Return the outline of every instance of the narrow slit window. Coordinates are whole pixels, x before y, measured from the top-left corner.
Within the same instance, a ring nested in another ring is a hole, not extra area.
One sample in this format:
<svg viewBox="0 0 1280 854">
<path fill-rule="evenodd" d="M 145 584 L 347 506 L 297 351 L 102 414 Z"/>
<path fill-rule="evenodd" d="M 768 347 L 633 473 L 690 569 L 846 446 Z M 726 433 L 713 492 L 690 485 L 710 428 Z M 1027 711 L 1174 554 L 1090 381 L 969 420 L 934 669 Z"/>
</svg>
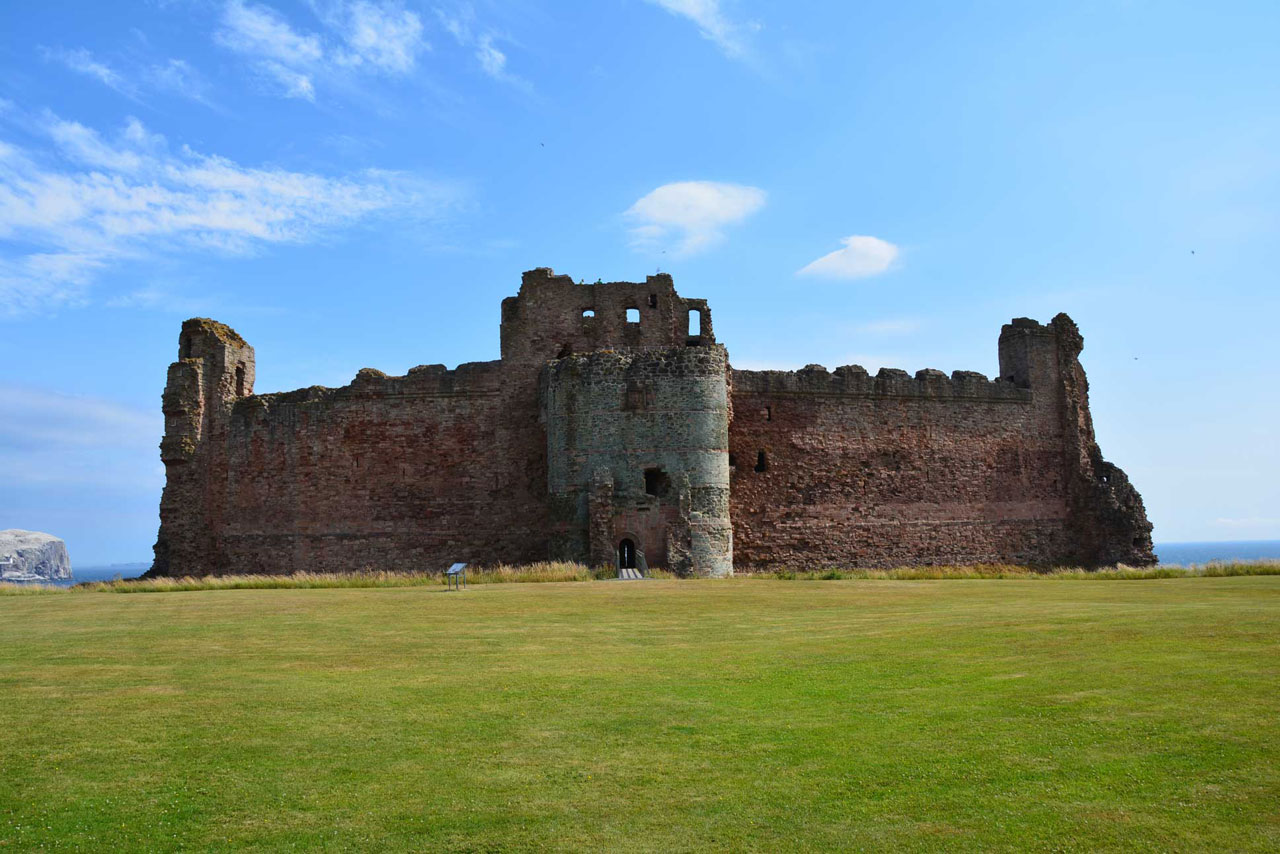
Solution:
<svg viewBox="0 0 1280 854">
<path fill-rule="evenodd" d="M 235 367 L 235 393 L 237 397 L 242 397 L 245 393 L 245 369 L 243 365 Z"/>
<path fill-rule="evenodd" d="M 656 293 L 654 294 L 650 294 L 648 298 L 648 304 L 650 308 L 658 308 L 658 298 Z"/>
<path fill-rule="evenodd" d="M 772 406 L 765 406 L 765 421 L 772 421 Z"/>
<path fill-rule="evenodd" d="M 626 308 L 626 322 L 629 324 L 639 324 L 640 320 L 640 312 L 638 308 Z"/>
<path fill-rule="evenodd" d="M 753 471 L 760 473 L 766 472 L 768 468 L 768 463 L 765 451 L 760 449 L 757 456 L 757 461 Z"/>
</svg>

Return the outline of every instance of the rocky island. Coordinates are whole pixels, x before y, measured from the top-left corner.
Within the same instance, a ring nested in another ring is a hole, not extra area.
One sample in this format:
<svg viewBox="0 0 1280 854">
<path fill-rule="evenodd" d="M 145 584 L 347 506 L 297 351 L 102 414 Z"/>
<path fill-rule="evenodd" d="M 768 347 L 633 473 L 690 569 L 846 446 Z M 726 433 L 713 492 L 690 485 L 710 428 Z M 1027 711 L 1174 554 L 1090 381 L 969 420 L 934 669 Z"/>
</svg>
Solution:
<svg viewBox="0 0 1280 854">
<path fill-rule="evenodd" d="M 45 533 L 14 529 L 0 531 L 0 582 L 22 582 L 68 580 L 73 577 L 66 545 L 61 539 Z"/>
</svg>

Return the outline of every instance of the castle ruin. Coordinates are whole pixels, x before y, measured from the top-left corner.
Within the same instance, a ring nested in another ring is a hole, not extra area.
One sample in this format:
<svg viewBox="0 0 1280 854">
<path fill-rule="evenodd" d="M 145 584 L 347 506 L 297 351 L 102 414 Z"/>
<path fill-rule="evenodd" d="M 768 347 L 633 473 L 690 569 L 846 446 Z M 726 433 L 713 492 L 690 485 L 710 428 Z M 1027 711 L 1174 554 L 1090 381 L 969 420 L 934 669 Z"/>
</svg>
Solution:
<svg viewBox="0 0 1280 854">
<path fill-rule="evenodd" d="M 726 349 L 715 340 L 707 301 L 679 297 L 669 275 L 584 286 L 543 267 L 524 274 L 519 294 L 502 302 L 499 361 L 416 367 L 400 378 L 363 368 L 349 386 L 254 395 L 254 350 L 232 328 L 204 318 L 185 321 L 163 395 L 165 487 L 152 576 L 356 570 L 438 571 L 456 560 L 488 565 L 558 559 L 626 567 L 664 567 L 682 575 L 725 576 L 739 570 L 992 562 L 1091 566 L 1153 563 L 1151 529 L 1140 497 L 1121 470 L 1104 460 L 1094 438 L 1078 327 L 1063 313 L 1046 325 L 1018 318 L 1000 332 L 998 378 L 967 372 L 880 370 L 874 377 L 858 366 L 788 372 L 732 370 Z"/>
</svg>

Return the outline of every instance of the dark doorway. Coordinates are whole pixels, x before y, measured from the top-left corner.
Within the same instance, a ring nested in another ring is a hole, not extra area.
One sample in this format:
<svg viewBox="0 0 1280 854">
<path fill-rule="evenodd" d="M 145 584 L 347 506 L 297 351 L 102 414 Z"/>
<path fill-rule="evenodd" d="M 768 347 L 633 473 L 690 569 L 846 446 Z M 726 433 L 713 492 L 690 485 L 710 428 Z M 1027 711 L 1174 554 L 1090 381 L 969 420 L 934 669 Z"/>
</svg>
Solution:
<svg viewBox="0 0 1280 854">
<path fill-rule="evenodd" d="M 634 542 L 630 539 L 624 539 L 619 543 L 618 550 L 618 567 L 621 569 L 632 569 L 636 568 L 636 551 Z"/>
</svg>

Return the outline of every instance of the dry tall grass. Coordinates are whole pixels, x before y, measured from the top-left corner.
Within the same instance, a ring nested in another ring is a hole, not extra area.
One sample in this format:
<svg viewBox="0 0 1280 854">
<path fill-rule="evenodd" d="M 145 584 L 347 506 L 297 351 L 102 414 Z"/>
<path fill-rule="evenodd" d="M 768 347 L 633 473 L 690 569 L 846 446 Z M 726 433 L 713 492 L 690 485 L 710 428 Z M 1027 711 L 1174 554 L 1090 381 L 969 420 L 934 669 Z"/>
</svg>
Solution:
<svg viewBox="0 0 1280 854">
<path fill-rule="evenodd" d="M 1177 578 L 1280 575 L 1280 560 L 1262 560 L 1246 562 L 1219 562 L 1193 566 L 1115 567 L 1093 570 L 1071 567 L 1038 569 L 1015 565 L 989 564 L 957 566 L 799 570 L 786 569 L 761 573 L 739 573 L 739 577 L 782 580 L 915 580 L 976 579 L 1120 580 L 1168 579 Z M 367 571 L 349 573 L 298 573 L 283 575 L 245 575 L 185 577 L 87 582 L 68 588 L 49 585 L 0 583 L 0 596 L 90 592 L 133 593 L 247 589 L 363 588 L 436 587 L 445 585 L 443 574 Z M 590 567 L 577 563 L 548 561 L 525 565 L 502 564 L 468 570 L 467 584 L 581 582 L 615 579 L 618 571 L 612 567 Z M 651 578 L 675 578 L 675 574 L 656 569 L 648 571 Z"/>
</svg>

